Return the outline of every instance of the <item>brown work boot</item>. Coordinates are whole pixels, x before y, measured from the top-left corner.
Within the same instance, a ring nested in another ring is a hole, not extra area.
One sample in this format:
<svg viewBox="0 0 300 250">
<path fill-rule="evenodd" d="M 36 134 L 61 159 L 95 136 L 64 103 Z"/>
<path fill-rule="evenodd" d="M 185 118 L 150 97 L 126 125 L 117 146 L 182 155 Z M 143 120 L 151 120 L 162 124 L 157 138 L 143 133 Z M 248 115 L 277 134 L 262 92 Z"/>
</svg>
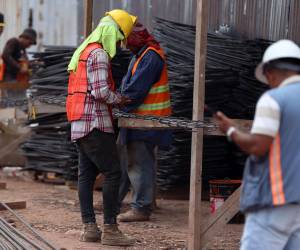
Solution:
<svg viewBox="0 0 300 250">
<path fill-rule="evenodd" d="M 83 226 L 83 230 L 80 236 L 80 241 L 87 242 L 96 242 L 100 240 L 101 240 L 101 232 L 98 227 L 96 223 L 85 223 Z"/>
<path fill-rule="evenodd" d="M 134 208 L 131 209 L 125 213 L 120 214 L 118 217 L 119 221 L 122 222 L 128 222 L 145 221 L 149 221 L 150 219 L 150 215 L 142 212 L 136 209 L 132 209 Z"/>
<path fill-rule="evenodd" d="M 134 244 L 135 242 L 135 240 L 130 238 L 124 234 L 118 229 L 118 225 L 117 224 L 113 224 L 111 225 L 104 225 L 102 237 L 101 242 L 103 245 L 116 246 L 130 246 Z"/>
</svg>

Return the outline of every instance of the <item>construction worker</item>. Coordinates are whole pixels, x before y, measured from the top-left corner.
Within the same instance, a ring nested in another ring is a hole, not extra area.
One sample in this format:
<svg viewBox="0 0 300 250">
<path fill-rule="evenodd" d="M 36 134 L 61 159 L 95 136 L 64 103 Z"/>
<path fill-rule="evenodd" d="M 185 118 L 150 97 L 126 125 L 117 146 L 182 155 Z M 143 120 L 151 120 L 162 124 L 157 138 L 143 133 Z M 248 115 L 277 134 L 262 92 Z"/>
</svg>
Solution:
<svg viewBox="0 0 300 250">
<path fill-rule="evenodd" d="M 1 12 L 0 15 L 0 37 L 3 32 L 5 26 L 4 17 L 4 16 Z"/>
<path fill-rule="evenodd" d="M 0 57 L 0 80 L 1 82 L 4 78 L 5 70 L 4 63 L 2 57 Z M 0 37 L 2 34 L 5 26 L 4 17 L 4 16 L 1 12 L 0 15 Z"/>
<path fill-rule="evenodd" d="M 263 250 L 267 249 L 278 250 L 299 249 L 300 243 L 300 194 L 299 189 L 300 171 L 299 167 L 300 157 L 300 138 L 299 134 L 300 126 L 300 118 L 299 114 L 300 106 L 300 49 L 294 42 L 287 40 L 280 40 L 269 47 L 264 54 L 262 62 L 256 67 L 256 76 L 258 80 L 269 85 L 271 89 L 264 94 L 257 103 L 255 116 L 251 133 L 242 132 L 233 121 L 220 112 L 216 115 L 221 130 L 226 133 L 228 137 L 244 151 L 250 155 L 245 165 L 241 198 L 241 210 L 246 213 L 246 222 L 242 239 L 241 250 Z"/>
<path fill-rule="evenodd" d="M 30 28 L 26 28 L 23 32 L 18 38 L 12 38 L 8 40 L 5 46 L 2 54 L 2 58 L 4 63 L 4 79 L 0 79 L 9 82 L 17 82 L 15 81 L 24 82 L 28 82 L 29 76 L 29 64 L 26 49 L 31 46 L 36 44 L 37 35 L 35 30 Z"/>
<path fill-rule="evenodd" d="M 133 245 L 135 241 L 122 233 L 118 228 L 116 219 L 118 206 L 118 195 L 121 173 L 120 165 L 115 140 L 112 117 L 112 105 L 117 105 L 121 106 L 131 101 L 127 98 L 115 92 L 115 86 L 112 77 L 110 60 L 116 55 L 116 46 L 128 37 L 137 18 L 130 15 L 125 11 L 116 9 L 106 13 L 96 28 L 90 35 L 77 49 L 74 53 L 68 67 L 70 73 L 66 106 L 68 119 L 71 123 L 71 139 L 76 142 L 78 150 L 79 158 L 78 190 L 83 226 L 83 231 L 80 238 L 81 241 L 94 242 L 100 240 L 102 234 L 102 245 L 121 246 Z M 104 219 L 103 234 L 98 228 L 96 221 L 93 205 L 93 188 L 96 177 L 101 172 L 105 177 L 103 185 L 103 205 Z"/>
<path fill-rule="evenodd" d="M 122 109 L 123 111 L 141 115 L 149 115 L 162 117 L 171 115 L 171 109 L 166 60 L 164 53 L 158 42 L 150 35 L 145 27 L 141 24 L 137 24 L 128 38 L 127 46 L 135 55 L 131 62 L 127 73 L 123 80 L 121 93 L 129 97 L 132 101 Z M 121 163 L 123 173 L 119 201 L 121 203 L 128 191 L 130 183 L 132 187 L 132 196 L 131 209 L 125 213 L 118 216 L 119 221 L 123 222 L 146 221 L 150 219 L 155 188 L 156 165 L 155 150 L 157 146 L 168 148 L 171 142 L 171 135 L 170 131 L 155 130 L 147 131 L 121 128 L 119 139 L 121 146 Z"/>
</svg>

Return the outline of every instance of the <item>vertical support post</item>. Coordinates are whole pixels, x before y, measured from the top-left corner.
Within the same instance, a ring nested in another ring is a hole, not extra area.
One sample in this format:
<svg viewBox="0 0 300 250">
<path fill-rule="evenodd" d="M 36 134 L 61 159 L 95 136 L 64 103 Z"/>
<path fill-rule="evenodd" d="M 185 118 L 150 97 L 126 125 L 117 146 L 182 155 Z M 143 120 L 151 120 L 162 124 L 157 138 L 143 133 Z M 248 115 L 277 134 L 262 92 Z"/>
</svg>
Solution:
<svg viewBox="0 0 300 250">
<path fill-rule="evenodd" d="M 202 181 L 201 179 L 202 173 L 203 133 L 203 129 L 196 133 L 193 133 L 192 138 L 191 163 L 190 193 L 189 212 L 189 235 L 188 250 L 201 250 L 201 236 L 201 189 Z M 204 115 L 205 79 L 205 69 L 206 61 L 207 41 L 208 19 L 208 0 L 197 0 L 196 42 L 195 51 L 195 60 L 194 83 L 193 108 L 193 120 L 202 120 Z"/>
<path fill-rule="evenodd" d="M 84 35 L 85 37 L 89 36 L 89 35 L 92 31 L 93 12 L 93 0 L 84 0 Z"/>
</svg>

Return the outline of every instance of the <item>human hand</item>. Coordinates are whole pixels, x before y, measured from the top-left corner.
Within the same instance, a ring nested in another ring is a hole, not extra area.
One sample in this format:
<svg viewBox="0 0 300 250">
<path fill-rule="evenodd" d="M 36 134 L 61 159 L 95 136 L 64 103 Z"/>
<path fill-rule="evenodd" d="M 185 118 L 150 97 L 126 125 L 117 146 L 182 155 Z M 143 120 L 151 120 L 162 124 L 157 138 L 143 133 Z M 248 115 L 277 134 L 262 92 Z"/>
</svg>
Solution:
<svg viewBox="0 0 300 250">
<path fill-rule="evenodd" d="M 214 116 L 215 119 L 216 117 L 217 123 L 218 125 L 220 130 L 224 133 L 226 134 L 226 133 L 230 127 L 235 127 L 235 125 L 233 121 L 234 120 L 232 120 L 226 116 L 226 115 L 219 111 L 220 112 L 217 112 Z"/>
<path fill-rule="evenodd" d="M 20 73 L 24 74 L 28 73 L 28 68 L 26 67 L 21 67 L 20 69 Z"/>
<path fill-rule="evenodd" d="M 131 103 L 133 101 L 131 99 L 125 96 L 121 96 L 121 100 L 119 104 L 118 105 L 122 107 L 127 105 Z"/>
</svg>

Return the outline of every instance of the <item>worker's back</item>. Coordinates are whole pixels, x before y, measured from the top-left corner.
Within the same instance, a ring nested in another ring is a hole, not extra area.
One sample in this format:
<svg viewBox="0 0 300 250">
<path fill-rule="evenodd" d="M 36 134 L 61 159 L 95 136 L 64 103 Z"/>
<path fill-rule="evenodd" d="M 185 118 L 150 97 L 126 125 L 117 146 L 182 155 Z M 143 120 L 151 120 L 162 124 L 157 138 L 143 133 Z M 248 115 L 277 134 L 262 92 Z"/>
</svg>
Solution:
<svg viewBox="0 0 300 250">
<path fill-rule="evenodd" d="M 245 168 L 244 179 L 243 193 L 241 201 L 241 209 L 244 211 L 254 210 L 262 208 L 292 203 L 296 203 L 300 201 L 300 171 L 299 167 L 300 157 L 300 136 L 299 132 L 300 126 L 300 118 L 299 114 L 300 102 L 300 76 L 295 76 L 288 85 L 270 90 L 265 94 L 270 96 L 278 103 L 280 111 L 280 118 L 279 133 L 274 140 L 270 149 L 269 154 L 262 158 L 249 157 Z"/>
</svg>

